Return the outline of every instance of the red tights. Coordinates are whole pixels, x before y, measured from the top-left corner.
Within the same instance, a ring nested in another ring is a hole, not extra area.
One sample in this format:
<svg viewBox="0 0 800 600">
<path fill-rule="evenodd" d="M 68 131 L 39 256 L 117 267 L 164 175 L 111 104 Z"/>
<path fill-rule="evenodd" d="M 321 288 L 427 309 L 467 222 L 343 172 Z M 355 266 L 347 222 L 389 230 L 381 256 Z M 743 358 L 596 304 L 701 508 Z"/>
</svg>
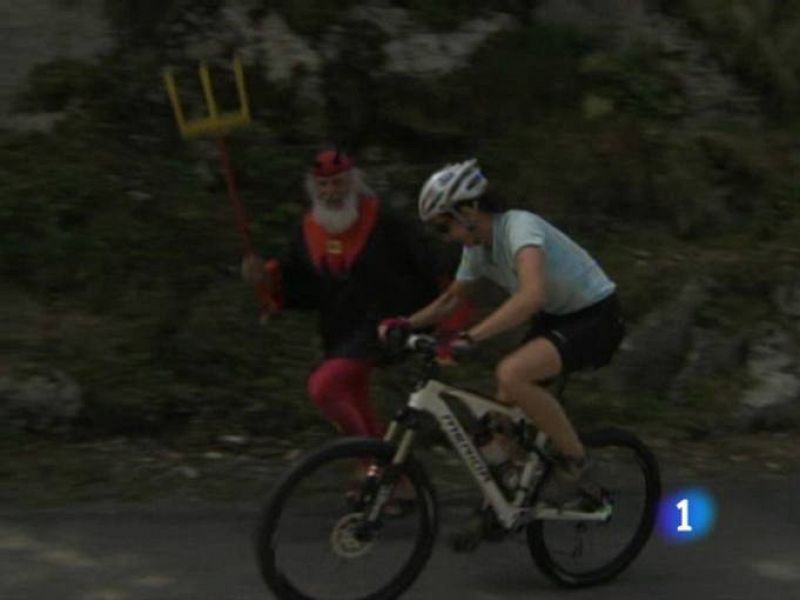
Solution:
<svg viewBox="0 0 800 600">
<path fill-rule="evenodd" d="M 310 375 L 307 386 L 309 395 L 314 403 L 326 417 L 337 425 L 345 435 L 382 437 L 382 428 L 378 423 L 369 401 L 369 378 L 373 365 L 369 361 L 345 358 L 334 358 L 325 361 Z"/>
</svg>

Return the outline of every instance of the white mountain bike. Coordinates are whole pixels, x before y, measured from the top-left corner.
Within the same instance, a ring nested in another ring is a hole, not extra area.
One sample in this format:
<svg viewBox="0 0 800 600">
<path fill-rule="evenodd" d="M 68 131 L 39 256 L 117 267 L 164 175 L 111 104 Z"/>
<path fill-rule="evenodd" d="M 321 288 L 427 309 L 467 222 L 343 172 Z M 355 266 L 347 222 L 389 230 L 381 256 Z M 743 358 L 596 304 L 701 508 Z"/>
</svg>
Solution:
<svg viewBox="0 0 800 600">
<path fill-rule="evenodd" d="M 415 581 L 431 555 L 438 529 L 437 495 L 424 468 L 411 451 L 424 415 L 432 415 L 484 495 L 485 514 L 496 534 L 524 532 L 534 561 L 547 576 L 569 588 L 606 582 L 628 567 L 646 544 L 654 524 L 660 492 L 659 468 L 652 452 L 632 434 L 616 428 L 581 436 L 594 462 L 592 481 L 601 487 L 603 501 L 588 510 L 560 510 L 537 500 L 553 479 L 553 461 L 544 433 L 536 432 L 521 411 L 438 381 L 434 337 L 412 334 L 405 346 L 421 358 L 421 377 L 408 402 L 391 423 L 384 439 L 344 438 L 327 443 L 298 461 L 277 483 L 261 515 L 255 546 L 263 579 L 278 598 L 290 600 L 390 599 L 398 597 Z M 474 428 L 498 413 L 511 420 L 513 439 L 527 457 L 510 483 L 489 466 L 474 442 Z M 452 410 L 453 402 L 467 408 L 469 423 Z M 401 488 L 403 492 L 402 512 L 391 511 Z"/>
</svg>

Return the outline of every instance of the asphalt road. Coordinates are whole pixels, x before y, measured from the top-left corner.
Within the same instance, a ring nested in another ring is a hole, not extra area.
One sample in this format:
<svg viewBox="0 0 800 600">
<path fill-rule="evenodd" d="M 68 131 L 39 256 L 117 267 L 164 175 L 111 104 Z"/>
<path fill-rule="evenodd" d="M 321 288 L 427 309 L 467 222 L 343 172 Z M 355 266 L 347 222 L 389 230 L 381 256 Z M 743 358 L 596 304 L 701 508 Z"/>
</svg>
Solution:
<svg viewBox="0 0 800 600">
<path fill-rule="evenodd" d="M 252 549 L 252 538 L 259 502 L 212 504 L 173 499 L 134 505 L 96 504 L 45 510 L 0 510 L 0 599 L 5 600 L 254 600 L 271 597 L 259 578 Z M 665 474 L 666 492 L 701 482 L 714 496 L 719 508 L 715 530 L 704 540 L 676 545 L 655 534 L 636 562 L 611 584 L 573 592 L 559 589 L 537 571 L 524 545 L 518 541 L 482 545 L 473 555 L 454 554 L 440 538 L 431 560 L 418 581 L 404 597 L 412 599 L 457 598 L 465 600 L 585 598 L 595 600 L 673 599 L 732 600 L 771 599 L 800 600 L 800 474 L 773 478 L 731 477 L 704 482 Z M 443 509 L 443 534 L 453 527 L 459 511 Z"/>
</svg>

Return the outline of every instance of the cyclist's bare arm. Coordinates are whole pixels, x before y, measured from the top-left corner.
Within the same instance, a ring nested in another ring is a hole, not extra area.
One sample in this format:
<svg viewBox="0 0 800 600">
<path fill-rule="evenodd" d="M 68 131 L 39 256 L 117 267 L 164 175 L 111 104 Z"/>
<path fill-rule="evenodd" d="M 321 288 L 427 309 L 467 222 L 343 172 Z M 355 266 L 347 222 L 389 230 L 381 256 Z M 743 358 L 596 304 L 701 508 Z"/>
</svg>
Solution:
<svg viewBox="0 0 800 600">
<path fill-rule="evenodd" d="M 469 334 L 476 341 L 481 341 L 526 322 L 534 314 L 540 310 L 544 298 L 543 285 L 544 255 L 540 248 L 529 246 L 519 250 L 516 256 L 516 264 L 519 281 L 519 289 L 482 321 L 470 328 Z"/>
<path fill-rule="evenodd" d="M 428 305 L 415 313 L 409 317 L 412 328 L 417 329 L 423 328 L 434 325 L 446 318 L 456 310 L 463 302 L 467 300 L 474 289 L 474 282 L 470 281 L 461 281 L 455 280 L 450 285 L 441 295 Z"/>
</svg>

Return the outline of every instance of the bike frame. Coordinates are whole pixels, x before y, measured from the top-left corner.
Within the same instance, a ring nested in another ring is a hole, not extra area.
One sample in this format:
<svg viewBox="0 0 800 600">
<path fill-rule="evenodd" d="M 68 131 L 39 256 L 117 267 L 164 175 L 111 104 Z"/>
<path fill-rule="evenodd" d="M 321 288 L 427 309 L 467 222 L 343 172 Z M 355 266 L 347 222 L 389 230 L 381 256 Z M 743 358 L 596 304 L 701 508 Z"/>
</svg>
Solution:
<svg viewBox="0 0 800 600">
<path fill-rule="evenodd" d="M 564 510 L 543 506 L 529 507 L 525 506 L 540 479 L 543 450 L 548 438 L 542 431 L 537 433 L 533 450 L 528 453 L 528 458 L 522 470 L 520 482 L 512 500 L 507 500 L 491 472 L 483 456 L 448 405 L 446 400 L 458 400 L 478 419 L 490 412 L 501 413 L 516 422 L 520 420 L 531 423 L 519 408 L 507 406 L 473 393 L 430 379 L 422 387 L 411 394 L 407 405 L 410 409 L 427 413 L 434 417 L 495 512 L 500 523 L 508 530 L 538 519 L 546 520 L 603 521 L 611 516 L 611 508 L 608 504 L 602 510 L 590 513 Z M 390 425 L 384 440 L 394 443 L 401 438 L 392 463 L 399 464 L 404 461 L 410 450 L 414 437 L 414 431 L 410 429 L 401 432 L 402 424 L 395 420 Z"/>
</svg>

